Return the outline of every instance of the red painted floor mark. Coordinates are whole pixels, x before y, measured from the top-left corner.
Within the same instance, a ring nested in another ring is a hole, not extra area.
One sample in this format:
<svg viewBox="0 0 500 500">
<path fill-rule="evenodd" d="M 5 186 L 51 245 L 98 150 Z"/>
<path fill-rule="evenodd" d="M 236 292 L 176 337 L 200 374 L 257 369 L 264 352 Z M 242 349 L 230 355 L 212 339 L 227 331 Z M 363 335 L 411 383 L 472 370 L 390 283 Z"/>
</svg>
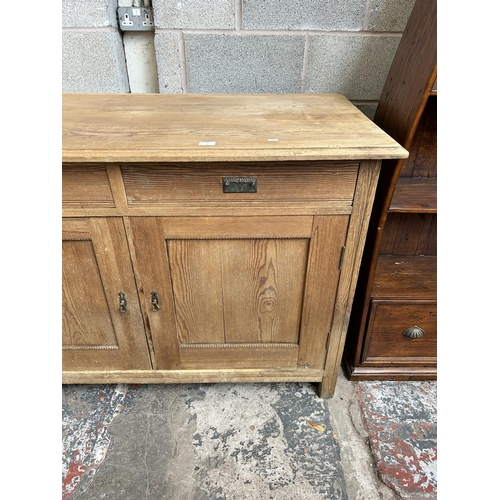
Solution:
<svg viewBox="0 0 500 500">
<path fill-rule="evenodd" d="M 436 382 L 358 382 L 356 389 L 370 443 L 382 480 L 400 494 L 437 493 L 437 439 Z"/>
<path fill-rule="evenodd" d="M 63 429 L 65 433 L 63 440 L 63 461 L 62 500 L 70 500 L 77 490 L 84 489 L 91 483 L 94 475 L 105 460 L 112 443 L 112 439 L 108 432 L 108 426 L 118 414 L 128 410 L 130 402 L 137 391 L 128 389 L 126 385 L 111 385 L 99 390 L 99 386 L 88 386 L 82 393 L 80 397 L 88 401 L 89 411 L 73 413 L 69 411 L 63 411 Z M 128 404 L 124 401 L 128 398 Z"/>
<path fill-rule="evenodd" d="M 82 463 L 80 459 L 80 451 L 75 451 L 73 459 L 70 463 L 67 471 L 65 477 L 63 477 L 62 494 L 62 500 L 67 500 L 74 492 L 78 486 L 82 476 L 85 471 L 85 467 Z"/>
</svg>

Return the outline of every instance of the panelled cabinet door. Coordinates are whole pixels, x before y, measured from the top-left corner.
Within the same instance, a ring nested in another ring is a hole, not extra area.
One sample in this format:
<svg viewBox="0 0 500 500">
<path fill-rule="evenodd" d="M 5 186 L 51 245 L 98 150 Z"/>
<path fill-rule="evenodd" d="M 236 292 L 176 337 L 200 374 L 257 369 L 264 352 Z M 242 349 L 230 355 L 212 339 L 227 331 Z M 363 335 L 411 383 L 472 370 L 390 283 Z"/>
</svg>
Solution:
<svg viewBox="0 0 500 500">
<path fill-rule="evenodd" d="M 136 271 L 144 311 L 153 341 L 156 369 L 210 369 L 322 368 L 338 283 L 342 248 L 345 241 L 349 215 L 326 216 L 186 217 L 131 217 L 128 222 L 134 244 Z"/>
<path fill-rule="evenodd" d="M 150 369 L 151 365 L 130 257 L 122 218 L 87 218 L 63 219 L 63 238 L 62 249 L 63 265 L 62 296 L 63 314 L 62 318 L 63 370 L 89 370 Z"/>
</svg>

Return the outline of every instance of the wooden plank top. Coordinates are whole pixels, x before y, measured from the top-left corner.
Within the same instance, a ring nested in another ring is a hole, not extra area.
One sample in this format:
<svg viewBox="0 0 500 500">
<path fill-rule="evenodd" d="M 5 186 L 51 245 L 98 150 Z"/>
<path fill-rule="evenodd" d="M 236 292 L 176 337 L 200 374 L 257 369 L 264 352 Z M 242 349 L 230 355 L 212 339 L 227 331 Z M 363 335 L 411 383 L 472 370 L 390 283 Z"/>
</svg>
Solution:
<svg viewBox="0 0 500 500">
<path fill-rule="evenodd" d="M 377 126 L 343 96 L 338 94 L 114 94 L 71 93 L 62 95 L 62 162 L 125 162 L 204 161 L 273 161 L 298 159 L 305 160 L 358 160 L 407 158 L 408 152 Z"/>
</svg>

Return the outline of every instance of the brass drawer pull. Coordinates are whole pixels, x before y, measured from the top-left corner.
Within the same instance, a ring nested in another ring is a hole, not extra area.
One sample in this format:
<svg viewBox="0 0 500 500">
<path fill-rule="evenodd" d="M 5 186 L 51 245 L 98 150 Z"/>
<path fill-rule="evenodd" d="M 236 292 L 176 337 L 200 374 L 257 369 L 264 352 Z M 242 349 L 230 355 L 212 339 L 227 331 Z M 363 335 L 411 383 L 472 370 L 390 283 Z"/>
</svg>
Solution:
<svg viewBox="0 0 500 500">
<path fill-rule="evenodd" d="M 158 312 L 160 309 L 158 303 L 158 294 L 154 289 L 151 293 L 152 303 L 152 308 L 153 312 Z"/>
<path fill-rule="evenodd" d="M 417 326 L 413 326 L 404 331 L 402 334 L 407 337 L 412 339 L 424 337 L 423 336 L 426 332 L 421 328 Z"/>
<path fill-rule="evenodd" d="M 224 177 L 222 180 L 224 193 L 257 193 L 257 178 L 253 177 Z"/>
<path fill-rule="evenodd" d="M 127 311 L 127 303 L 124 292 L 122 292 L 120 291 L 118 295 L 120 300 L 119 301 L 120 306 L 119 311 L 123 313 L 126 313 Z"/>
</svg>

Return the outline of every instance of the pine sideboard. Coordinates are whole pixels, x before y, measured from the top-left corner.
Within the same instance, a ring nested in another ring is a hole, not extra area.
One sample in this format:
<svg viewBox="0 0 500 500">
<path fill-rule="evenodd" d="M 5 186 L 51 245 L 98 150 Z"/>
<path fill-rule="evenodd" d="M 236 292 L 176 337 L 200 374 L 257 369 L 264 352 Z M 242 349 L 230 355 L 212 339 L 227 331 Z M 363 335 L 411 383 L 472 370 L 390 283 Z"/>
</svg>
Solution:
<svg viewBox="0 0 500 500">
<path fill-rule="evenodd" d="M 63 383 L 173 383 L 302 381 L 319 383 L 319 396 L 332 397 L 335 388 L 368 224 L 382 160 L 408 157 L 408 152 L 366 117 L 341 94 L 250 95 L 62 94 L 62 166 L 63 292 L 62 349 Z"/>
</svg>

